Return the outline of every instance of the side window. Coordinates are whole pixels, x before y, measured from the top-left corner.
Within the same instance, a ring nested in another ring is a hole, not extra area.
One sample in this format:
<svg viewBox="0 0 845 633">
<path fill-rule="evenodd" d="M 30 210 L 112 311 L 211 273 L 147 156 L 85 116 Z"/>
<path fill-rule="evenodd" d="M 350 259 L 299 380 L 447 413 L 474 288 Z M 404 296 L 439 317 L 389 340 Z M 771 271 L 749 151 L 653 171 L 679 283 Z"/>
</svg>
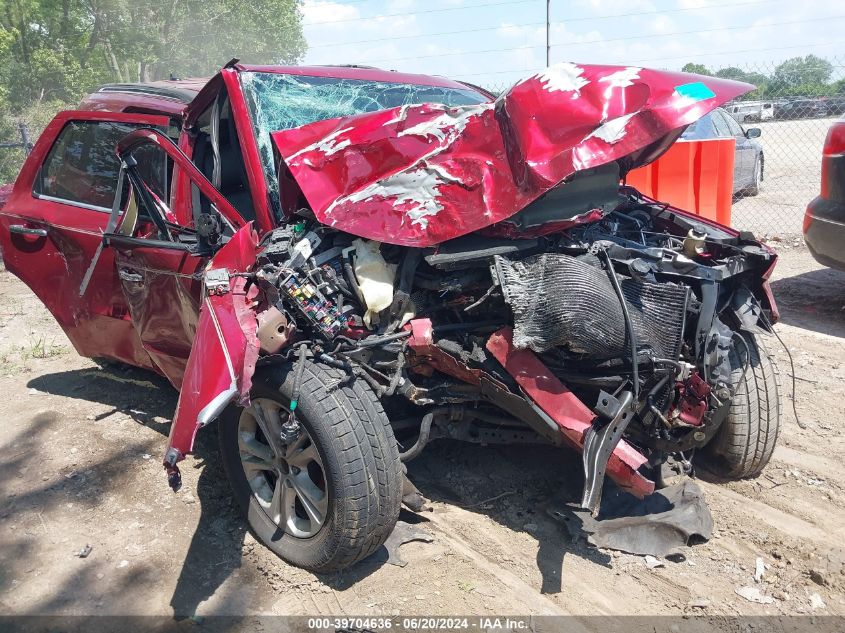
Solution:
<svg viewBox="0 0 845 633">
<path fill-rule="evenodd" d="M 120 163 L 115 152 L 118 141 L 139 125 L 102 121 L 70 121 L 63 128 L 41 167 L 32 194 L 83 207 L 110 211 L 115 196 Z M 169 167 L 159 156 L 149 156 L 147 161 L 142 153 L 138 158 L 139 170 L 157 184 L 165 199 L 169 191 Z"/>
<path fill-rule="evenodd" d="M 717 111 L 713 113 L 712 118 L 716 131 L 717 137 L 729 137 L 733 136 L 728 124 L 729 117 L 724 116 L 721 112 Z"/>
<path fill-rule="evenodd" d="M 170 205 L 170 185 L 172 177 L 173 163 L 169 156 L 154 145 L 144 144 L 134 150 L 132 154 L 137 163 L 138 173 L 153 194 L 165 205 Z"/>
<path fill-rule="evenodd" d="M 708 139 L 714 137 L 715 133 L 711 114 L 707 114 L 695 122 L 686 129 L 682 135 L 682 138 L 690 140 L 695 140 Z"/>
<path fill-rule="evenodd" d="M 727 120 L 730 132 L 730 135 L 739 137 L 740 136 L 744 136 L 744 132 L 738 122 L 732 118 L 728 117 Z"/>
</svg>

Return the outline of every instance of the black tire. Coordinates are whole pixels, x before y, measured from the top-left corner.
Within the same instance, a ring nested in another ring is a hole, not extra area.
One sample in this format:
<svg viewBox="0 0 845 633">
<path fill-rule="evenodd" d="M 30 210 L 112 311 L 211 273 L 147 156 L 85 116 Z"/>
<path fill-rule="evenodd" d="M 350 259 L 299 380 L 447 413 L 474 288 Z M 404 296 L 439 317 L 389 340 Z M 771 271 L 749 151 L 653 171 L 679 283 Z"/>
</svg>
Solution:
<svg viewBox="0 0 845 633">
<path fill-rule="evenodd" d="M 762 155 L 759 155 L 755 160 L 752 176 L 752 182 L 746 190 L 746 194 L 749 196 L 755 196 L 759 194 L 761 189 L 763 162 Z"/>
<path fill-rule="evenodd" d="M 734 340 L 729 356 L 734 393 L 727 418 L 700 455 L 704 466 L 718 477 L 729 480 L 737 480 L 758 476 L 771 459 L 779 434 L 781 418 L 780 387 L 780 376 L 774 360 L 758 337 L 750 333 L 742 332 L 740 341 Z"/>
<path fill-rule="evenodd" d="M 222 460 L 237 501 L 243 510 L 256 537 L 281 558 L 297 566 L 316 572 L 332 572 L 346 568 L 371 554 L 382 545 L 394 528 L 400 509 L 403 477 L 397 444 L 387 417 L 373 391 L 360 380 L 332 389 L 347 376 L 335 369 L 307 361 L 297 407 L 297 420 L 308 433 L 321 458 L 328 504 L 325 521 L 317 533 L 309 538 L 296 538 L 275 523 L 259 503 L 247 479 L 241 460 L 238 437 L 242 408 L 232 406 L 222 418 L 219 436 Z M 293 388 L 295 371 L 288 365 L 258 372 L 253 381 L 252 398 L 271 399 L 288 408 Z"/>
</svg>

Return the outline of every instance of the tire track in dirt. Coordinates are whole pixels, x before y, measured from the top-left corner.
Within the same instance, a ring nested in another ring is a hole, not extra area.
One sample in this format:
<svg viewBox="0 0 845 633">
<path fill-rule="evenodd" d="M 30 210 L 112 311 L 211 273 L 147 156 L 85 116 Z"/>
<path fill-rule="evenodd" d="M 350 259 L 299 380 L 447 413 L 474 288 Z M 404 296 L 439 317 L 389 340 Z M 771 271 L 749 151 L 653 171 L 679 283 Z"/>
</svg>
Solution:
<svg viewBox="0 0 845 633">
<path fill-rule="evenodd" d="M 840 463 L 822 455 L 814 454 L 804 451 L 799 451 L 787 446 L 778 446 L 773 455 L 774 463 L 782 463 L 823 477 L 828 480 L 835 481 L 845 485 L 845 474 Z"/>
<path fill-rule="evenodd" d="M 773 527 L 786 535 L 800 539 L 808 539 L 821 543 L 829 542 L 832 528 L 835 532 L 840 531 L 845 519 L 845 513 L 839 513 L 841 517 L 838 522 L 831 523 L 829 520 L 819 519 L 820 526 L 767 504 L 738 493 L 723 486 L 700 481 L 701 488 L 710 495 L 732 502 L 734 511 L 747 516 L 751 515 L 764 524 Z"/>
<path fill-rule="evenodd" d="M 478 568 L 502 581 L 505 587 L 525 599 L 525 605 L 540 614 L 611 615 L 621 613 L 637 613 L 652 595 L 671 595 L 676 601 L 685 602 L 691 597 L 687 589 L 663 578 L 637 574 L 620 576 L 611 568 L 601 570 L 614 582 L 602 582 L 596 578 L 596 565 L 580 553 L 568 552 L 559 571 L 561 586 L 559 591 L 546 595 L 539 593 L 541 581 L 538 577 L 537 550 L 524 547 L 521 541 L 514 539 L 511 531 L 497 523 L 480 525 L 476 515 L 460 508 L 451 506 L 434 515 L 430 523 L 437 535 L 457 551 L 471 559 Z M 528 581 L 522 579 L 488 554 L 491 549 L 513 562 L 518 569 L 528 574 Z M 566 540 L 563 530 L 559 530 L 558 538 L 562 549 L 575 549 Z M 543 518 L 547 527 L 554 527 L 552 520 Z M 456 534 L 460 531 L 465 531 L 466 539 Z M 547 532 L 542 538 L 549 538 Z"/>
<path fill-rule="evenodd" d="M 566 613 L 553 601 L 538 593 L 536 589 L 498 563 L 493 561 L 475 547 L 456 534 L 450 519 L 463 513 L 471 514 L 456 508 L 450 508 L 443 513 L 433 513 L 427 516 L 429 520 L 428 526 L 437 534 L 439 538 L 453 550 L 469 559 L 479 570 L 496 579 L 504 588 L 517 593 L 524 605 L 537 615 L 561 615 Z"/>
</svg>

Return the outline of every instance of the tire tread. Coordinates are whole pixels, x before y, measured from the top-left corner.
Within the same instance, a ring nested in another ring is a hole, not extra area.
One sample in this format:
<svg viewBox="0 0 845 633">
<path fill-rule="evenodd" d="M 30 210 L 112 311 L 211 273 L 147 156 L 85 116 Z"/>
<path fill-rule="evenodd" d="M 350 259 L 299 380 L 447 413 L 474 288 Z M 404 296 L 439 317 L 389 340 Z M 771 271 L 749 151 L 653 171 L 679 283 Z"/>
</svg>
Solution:
<svg viewBox="0 0 845 633">
<path fill-rule="evenodd" d="M 332 572 L 348 567 L 371 554 L 384 543 L 395 525 L 401 504 L 402 474 L 397 444 L 388 419 L 376 395 L 369 386 L 359 380 L 344 384 L 346 375 L 338 370 L 308 361 L 305 365 L 298 410 L 311 426 L 320 425 L 322 436 L 332 442 L 332 463 L 323 465 L 335 471 L 342 490 L 335 498 L 337 506 L 333 515 L 336 520 L 322 528 L 332 530 L 320 547 L 298 556 L 281 544 L 285 537 L 275 541 L 262 537 L 268 525 L 256 525 L 251 512 L 247 513 L 255 532 L 271 550 L 293 563 L 317 572 Z M 255 377 L 254 383 L 260 382 L 287 399 L 293 384 L 292 366 L 277 366 Z M 227 465 L 226 453 L 232 449 L 225 445 L 221 433 L 221 448 Z M 227 471 L 234 470 L 236 455 L 229 457 Z M 258 512 L 256 520 L 262 523 L 266 520 Z"/>
<path fill-rule="evenodd" d="M 747 333 L 741 333 L 746 350 L 739 350 L 733 345 L 730 354 L 734 392 L 728 414 L 720 429 L 705 450 L 705 463 L 717 474 L 731 480 L 757 477 L 770 460 L 780 434 L 781 405 L 780 401 L 781 379 L 777 365 L 760 337 Z M 750 361 L 744 371 L 746 352 Z"/>
</svg>

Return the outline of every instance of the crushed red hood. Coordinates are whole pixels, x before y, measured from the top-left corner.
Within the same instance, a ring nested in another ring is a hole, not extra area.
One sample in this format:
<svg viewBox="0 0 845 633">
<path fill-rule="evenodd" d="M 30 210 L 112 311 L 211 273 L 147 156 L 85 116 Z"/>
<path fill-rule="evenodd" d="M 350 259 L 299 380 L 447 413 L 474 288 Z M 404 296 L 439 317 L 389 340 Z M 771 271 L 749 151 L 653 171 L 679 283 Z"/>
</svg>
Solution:
<svg viewBox="0 0 845 633">
<path fill-rule="evenodd" d="M 680 134 L 685 127 L 720 105 L 754 88 L 748 84 L 719 78 L 630 67 L 560 63 L 519 82 L 493 102 L 453 107 L 436 104 L 409 105 L 355 116 L 326 120 L 272 134 L 276 146 L 319 221 L 357 236 L 405 246 L 430 246 L 504 221 L 578 171 L 618 161 L 621 173 L 655 160 Z"/>
</svg>

